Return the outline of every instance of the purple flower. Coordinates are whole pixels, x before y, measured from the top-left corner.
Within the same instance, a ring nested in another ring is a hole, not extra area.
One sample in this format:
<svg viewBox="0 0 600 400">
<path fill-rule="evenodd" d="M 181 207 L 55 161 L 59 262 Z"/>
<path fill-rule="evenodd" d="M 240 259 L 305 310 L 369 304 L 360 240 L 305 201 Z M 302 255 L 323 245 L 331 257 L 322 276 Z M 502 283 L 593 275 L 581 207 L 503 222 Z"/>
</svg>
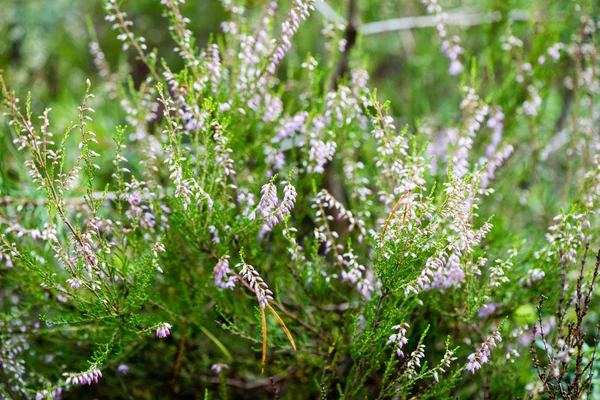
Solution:
<svg viewBox="0 0 600 400">
<path fill-rule="evenodd" d="M 281 204 L 280 209 L 281 214 L 290 215 L 291 211 L 294 207 L 295 201 L 296 201 L 297 193 L 295 188 L 290 182 L 285 182 L 284 193 L 284 197 Z"/>
<path fill-rule="evenodd" d="M 97 383 L 99 377 L 102 377 L 102 374 L 100 370 L 95 368 L 88 371 L 79 373 L 68 373 L 66 372 L 61 375 L 67 377 L 66 382 L 67 385 L 72 384 L 76 385 L 79 384 L 83 385 L 84 384 L 90 385 L 93 383 Z"/>
<path fill-rule="evenodd" d="M 223 369 L 228 370 L 231 368 L 226 364 L 222 363 L 216 363 L 218 364 L 214 364 L 211 366 L 211 370 L 213 370 L 216 374 L 220 375 Z"/>
<path fill-rule="evenodd" d="M 239 255 L 242 257 L 241 263 L 237 264 L 235 268 L 241 267 L 240 274 L 248 283 L 250 287 L 254 290 L 259 303 L 260 307 L 264 309 L 268 305 L 268 301 L 273 299 L 272 295 L 273 293 L 268 287 L 254 267 L 246 263 L 244 259 L 242 254 Z"/>
<path fill-rule="evenodd" d="M 469 361 L 466 367 L 466 369 L 474 374 L 475 372 L 481 368 L 481 364 L 476 360 L 476 353 L 473 353 L 467 357 Z"/>
<path fill-rule="evenodd" d="M 124 375 L 128 373 L 129 369 L 129 367 L 125 364 L 120 364 L 117 369 L 117 372 L 120 374 Z"/>
<path fill-rule="evenodd" d="M 259 202 L 258 209 L 263 217 L 266 218 L 270 217 L 273 212 L 277 206 L 278 203 L 277 190 L 276 186 L 272 183 L 264 184 L 261 190 L 262 197 Z"/>
<path fill-rule="evenodd" d="M 172 327 L 170 324 L 162 322 L 158 327 L 156 331 L 156 336 L 159 338 L 164 338 L 170 335 L 170 330 Z"/>
<path fill-rule="evenodd" d="M 404 354 L 401 349 L 408 342 L 408 338 L 406 336 L 407 330 L 410 326 L 405 323 L 401 323 L 403 324 L 393 326 L 391 329 L 399 332 L 392 334 L 386 344 L 387 345 L 393 344 L 396 348 L 397 356 L 404 358 Z"/>
<path fill-rule="evenodd" d="M 75 290 L 79 289 L 79 288 L 83 283 L 81 279 L 77 278 L 72 278 L 67 280 L 67 283 L 69 283 L 70 287 Z"/>
<path fill-rule="evenodd" d="M 489 362 L 491 352 L 489 347 L 496 347 L 496 341 L 501 342 L 502 340 L 498 329 L 483 343 L 478 351 L 469 355 L 467 359 L 468 361 L 466 369 L 474 374 L 478 370 L 481 368 L 482 364 Z"/>
<path fill-rule="evenodd" d="M 215 286 L 225 289 L 233 289 L 237 280 L 237 276 L 231 275 L 231 271 L 229 267 L 229 257 L 228 255 L 219 259 L 219 260 L 213 271 L 215 276 Z"/>
</svg>

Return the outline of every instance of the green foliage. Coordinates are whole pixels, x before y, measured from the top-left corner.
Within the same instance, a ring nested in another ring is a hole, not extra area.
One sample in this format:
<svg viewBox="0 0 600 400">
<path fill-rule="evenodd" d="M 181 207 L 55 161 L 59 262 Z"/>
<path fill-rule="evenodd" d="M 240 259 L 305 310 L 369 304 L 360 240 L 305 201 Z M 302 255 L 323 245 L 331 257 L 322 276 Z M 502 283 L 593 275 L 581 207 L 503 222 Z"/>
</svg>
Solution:
<svg viewBox="0 0 600 400">
<path fill-rule="evenodd" d="M 175 0 L 124 2 L 44 3 L 45 13 L 32 13 L 38 2 L 1 4 L 0 34 L 9 39 L 0 44 L 0 81 L 5 114 L 0 133 L 0 398 L 172 398 L 176 397 L 235 398 L 577 398 L 597 395 L 598 302 L 593 296 L 600 263 L 587 254 L 597 250 L 600 173 L 596 4 L 590 3 L 499 2 L 327 1 L 344 20 L 335 21 L 321 3 L 305 22 L 313 1 L 294 0 L 275 5 L 263 0 L 181 3 Z M 411 30 L 374 22 L 395 16 L 407 17 Z"/>
</svg>

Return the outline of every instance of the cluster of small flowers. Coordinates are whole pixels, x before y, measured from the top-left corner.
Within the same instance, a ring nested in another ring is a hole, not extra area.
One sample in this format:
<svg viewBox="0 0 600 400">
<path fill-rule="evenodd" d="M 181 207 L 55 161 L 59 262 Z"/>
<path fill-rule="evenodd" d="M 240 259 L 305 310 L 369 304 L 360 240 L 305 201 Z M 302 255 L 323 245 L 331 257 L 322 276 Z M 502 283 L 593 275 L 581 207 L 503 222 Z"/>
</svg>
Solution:
<svg viewBox="0 0 600 400">
<path fill-rule="evenodd" d="M 254 291 L 259 303 L 260 307 L 264 309 L 268 305 L 268 301 L 273 299 L 272 294 L 273 294 L 254 267 L 246 263 L 241 253 L 242 258 L 240 263 L 236 265 L 236 269 L 237 268 L 241 267 L 240 273 L 241 277 L 247 281 L 250 287 Z"/>
<path fill-rule="evenodd" d="M 467 274 L 480 274 L 480 269 L 486 263 L 486 258 L 479 258 L 475 264 L 469 261 L 462 262 L 463 255 L 470 255 L 491 230 L 492 226 L 489 222 L 485 222 L 478 230 L 472 226 L 472 218 L 474 214 L 475 205 L 468 199 L 473 199 L 475 188 L 469 182 L 450 174 L 445 191 L 447 197 L 443 207 L 435 212 L 442 221 L 430 223 L 426 231 L 419 234 L 433 235 L 441 227 L 441 223 L 445 223 L 448 231 L 445 236 L 444 241 L 432 256 L 428 257 L 424 268 L 417 279 L 405 286 L 405 295 L 409 296 L 410 292 L 418 293 L 422 290 L 430 290 L 436 288 L 443 290 L 452 287 L 459 287 Z"/>
<path fill-rule="evenodd" d="M 105 88 L 107 89 L 111 98 L 116 98 L 119 88 L 117 82 L 117 77 L 112 73 L 109 65 L 106 59 L 105 55 L 97 41 L 90 41 L 90 52 L 94 59 L 94 63 L 98 71 L 99 76 L 103 78 Z"/>
<path fill-rule="evenodd" d="M 405 367 L 405 373 L 409 380 L 416 374 L 416 368 L 421 366 L 421 359 L 423 359 L 425 355 L 424 350 L 425 352 L 425 344 L 420 343 L 417 347 L 411 354 L 409 359 Z"/>
<path fill-rule="evenodd" d="M 133 22 L 126 19 L 128 14 L 120 10 L 116 0 L 107 0 L 105 3 L 105 10 L 107 14 L 105 20 L 113 23 L 112 28 L 114 30 L 118 30 L 119 32 L 117 39 L 123 42 L 122 49 L 124 52 L 128 49 L 130 45 L 133 45 L 144 51 L 147 49 L 146 41 L 144 37 L 137 37 L 130 31 L 129 27 L 133 25 Z M 129 40 L 132 43 L 125 43 Z"/>
<path fill-rule="evenodd" d="M 182 165 L 186 160 L 172 144 L 176 142 L 176 138 L 181 132 L 181 127 L 173 122 L 170 116 L 170 112 L 176 111 L 172 99 L 161 99 L 165 107 L 165 116 L 169 121 L 169 130 L 164 133 L 170 134 L 171 143 L 167 145 L 168 155 L 164 162 L 169 165 L 170 174 L 169 179 L 173 181 L 175 188 L 174 196 L 180 199 L 183 209 L 186 210 L 191 203 L 193 198 L 196 203 L 196 207 L 199 207 L 202 202 L 206 201 L 209 210 L 212 210 L 213 202 L 209 195 L 201 188 L 194 178 L 184 178 Z"/>
<path fill-rule="evenodd" d="M 480 162 L 482 166 L 485 165 L 484 169 L 478 173 L 479 183 L 479 193 L 483 195 L 488 195 L 493 193 L 494 189 L 488 189 L 489 184 L 495 177 L 496 169 L 500 168 L 504 163 L 512 154 L 515 148 L 511 145 L 507 145 L 488 158 L 482 158 Z"/>
<path fill-rule="evenodd" d="M 293 227 L 287 227 L 283 232 L 283 236 L 288 240 L 290 244 L 287 249 L 289 253 L 292 260 L 295 261 L 301 261 L 306 262 L 306 257 L 303 251 L 303 247 L 299 244 L 295 236 L 297 229 Z"/>
<path fill-rule="evenodd" d="M 307 165 L 307 172 L 310 173 L 322 174 L 325 170 L 324 168 L 325 164 L 332 160 L 337 150 L 337 143 L 333 140 L 323 141 L 319 136 L 319 131 L 311 131 L 309 144 L 310 148 L 309 153 L 309 161 L 311 165 Z M 333 134 L 331 131 L 330 136 Z"/>
<path fill-rule="evenodd" d="M 171 72 L 166 66 L 163 74 L 172 94 L 176 107 L 170 109 L 169 111 L 176 111 L 180 119 L 175 129 L 180 135 L 189 135 L 193 132 L 197 134 L 204 126 L 207 113 L 200 111 L 200 105 L 188 101 L 189 95 L 189 88 L 185 85 L 180 85 L 176 75 Z"/>
<path fill-rule="evenodd" d="M 220 54 L 218 45 L 213 44 L 206 50 L 206 58 L 207 62 L 206 65 L 208 77 L 210 78 L 211 86 L 213 93 L 217 93 L 222 76 L 222 67 Z"/>
<path fill-rule="evenodd" d="M 479 97 L 471 87 L 463 87 L 464 97 L 461 103 L 461 108 L 467 115 L 464 129 L 451 128 L 443 130 L 436 140 L 429 145 L 428 152 L 433 158 L 431 168 L 436 172 L 438 158 L 442 157 L 452 165 L 454 173 L 461 177 L 466 175 L 472 167 L 469 158 L 475 136 L 481 128 L 486 117 L 490 112 L 490 106 L 481 103 Z M 502 137 L 504 115 L 500 107 L 495 107 L 493 112 L 488 118 L 486 125 L 493 130 L 491 140 L 486 149 L 486 154 L 479 159 L 478 163 L 479 169 L 476 173 L 479 185 L 479 193 L 487 195 L 494 191 L 488 188 L 490 182 L 494 179 L 496 169 L 500 167 L 512 153 L 514 149 L 511 145 L 507 145 L 498 150 Z"/>
<path fill-rule="evenodd" d="M 523 41 L 517 37 L 516 37 L 512 35 L 508 36 L 501 36 L 500 39 L 501 45 L 501 49 L 505 51 L 510 51 L 514 49 L 521 48 L 523 47 Z"/>
<path fill-rule="evenodd" d="M 216 265 L 214 269 L 215 281 L 214 280 L 215 286 L 225 289 L 233 289 L 237 280 L 237 277 L 231 274 L 231 271 L 229 267 L 229 256 L 227 255 L 220 258 Z"/>
<path fill-rule="evenodd" d="M 291 40 L 298 30 L 301 21 L 304 21 L 310 15 L 310 11 L 314 10 L 313 4 L 315 0 L 294 0 L 292 7 L 286 19 L 281 26 L 281 33 L 271 59 L 267 67 L 267 71 L 272 74 L 274 74 L 278 65 L 292 46 Z"/>
<path fill-rule="evenodd" d="M 308 119 L 309 115 L 306 111 L 302 111 L 290 118 L 284 119 L 280 127 L 272 141 L 274 143 L 278 143 L 288 138 L 291 138 L 296 132 L 303 133 L 306 131 L 306 122 Z"/>
<path fill-rule="evenodd" d="M 542 337 L 542 332 L 545 336 L 549 332 L 556 327 L 556 317 L 553 315 L 546 320 L 542 321 L 541 326 L 538 321 L 535 325 L 536 326 L 535 333 L 533 333 L 530 326 L 526 324 L 521 327 L 522 328 L 513 329 L 510 335 L 513 338 L 518 338 L 517 343 L 524 347 L 530 345 L 532 341 Z"/>
<path fill-rule="evenodd" d="M 252 193 L 248 193 L 247 189 L 243 188 L 240 188 L 236 200 L 242 211 L 240 215 L 235 217 L 238 218 L 242 217 L 251 219 L 255 218 L 255 204 L 256 206 L 255 195 Z"/>
<path fill-rule="evenodd" d="M 556 62 L 560 60 L 560 51 L 564 50 L 565 47 L 564 44 L 559 42 L 560 43 L 555 43 L 555 44 L 548 48 L 547 52 L 550 57 Z"/>
<path fill-rule="evenodd" d="M 266 221 L 265 227 L 262 229 L 269 230 L 274 228 L 279 222 L 283 222 L 285 215 L 290 215 L 295 203 L 297 195 L 295 187 L 288 181 L 281 182 L 284 186 L 284 196 L 280 204 L 277 195 L 277 187 L 271 182 L 264 185 L 261 189 L 262 196 L 257 207 L 257 210 Z"/>
<path fill-rule="evenodd" d="M 344 37 L 343 33 L 347 27 L 341 23 L 330 23 L 325 26 L 321 31 L 322 36 L 327 39 L 325 43 L 325 48 L 332 53 L 334 53 L 338 51 L 343 53 L 345 50 L 347 45 L 347 41 Z"/>
<path fill-rule="evenodd" d="M 271 141 L 272 145 L 266 145 L 264 151 L 266 158 L 265 163 L 272 166 L 267 175 L 272 176 L 276 171 L 280 171 L 283 167 L 285 163 L 285 157 L 284 152 L 289 149 L 305 140 L 306 128 L 306 124 L 309 116 L 308 113 L 303 111 L 291 117 L 283 118 L 279 128 Z"/>
<path fill-rule="evenodd" d="M 490 358 L 491 351 L 490 347 L 496 347 L 496 341 L 501 342 L 502 340 L 499 330 L 496 330 L 481 346 L 477 352 L 473 353 L 468 356 L 468 362 L 465 369 L 473 373 L 480 369 L 482 364 L 489 362 Z"/>
<path fill-rule="evenodd" d="M 528 270 L 527 272 L 527 276 L 522 278 L 521 277 L 520 283 L 526 285 L 524 286 L 530 287 L 536 282 L 542 280 L 545 276 L 545 272 L 538 268 L 534 268 L 536 269 Z"/>
<path fill-rule="evenodd" d="M 371 133 L 377 141 L 375 164 L 379 171 L 380 189 L 378 193 L 380 201 L 386 204 L 390 204 L 394 202 L 397 196 L 413 190 L 409 187 L 402 188 L 402 178 L 407 176 L 406 170 L 405 159 L 407 158 L 408 144 L 406 137 L 402 134 L 397 134 L 393 117 L 386 114 L 387 105 L 382 106 L 376 103 L 375 106 L 377 112 L 372 118 L 371 122 L 373 126 Z"/>
<path fill-rule="evenodd" d="M 276 1 L 270 1 L 265 14 L 263 18 L 259 20 L 255 26 L 249 27 L 247 19 L 244 15 L 245 7 L 226 6 L 232 14 L 233 20 L 222 24 L 223 32 L 232 36 L 232 41 L 240 45 L 236 46 L 229 46 L 227 50 L 227 57 L 232 60 L 236 60 L 236 73 L 230 76 L 235 79 L 235 89 L 241 99 L 247 101 L 248 106 L 259 115 L 263 110 L 259 110 L 258 106 L 263 103 L 269 93 L 266 89 L 270 84 L 266 73 L 277 44 L 276 39 L 268 39 L 272 36 L 267 30 L 271 27 L 278 4 Z M 246 115 L 246 110 L 240 107 L 236 110 L 242 115 Z M 269 101 L 278 101 L 278 99 L 270 98 Z M 269 60 L 266 66 L 265 60 Z"/>
<path fill-rule="evenodd" d="M 368 86 L 368 82 L 370 78 L 369 74 L 366 70 L 362 69 L 355 68 L 350 70 L 351 89 L 356 99 L 365 106 L 372 106 L 372 102 L 369 98 L 371 91 Z"/>
<path fill-rule="evenodd" d="M 456 350 L 451 350 L 446 346 L 446 351 L 443 358 L 440 363 L 433 371 L 433 376 L 436 382 L 439 382 L 439 372 L 444 373 L 450 366 L 452 362 L 457 360 L 458 358 L 454 356 Z"/>
<path fill-rule="evenodd" d="M 294 207 L 297 197 L 297 193 L 295 187 L 289 182 L 284 182 L 284 197 L 281 203 L 279 208 L 280 214 L 285 215 L 290 215 L 291 211 Z"/>
<path fill-rule="evenodd" d="M 370 210 L 373 205 L 373 200 L 371 196 L 373 192 L 370 188 L 371 182 L 365 175 L 365 164 L 360 161 L 354 162 L 350 160 L 344 165 L 344 175 L 348 186 L 354 188 L 349 195 L 350 199 L 356 200 L 356 204 L 360 204 L 362 209 L 357 211 L 356 215 L 363 218 L 360 219 L 366 219 L 367 215 L 370 214 Z"/>
<path fill-rule="evenodd" d="M 155 232 L 157 227 L 161 230 L 168 227 L 168 220 L 167 216 L 172 211 L 163 203 L 157 211 L 155 204 L 163 191 L 159 186 L 156 191 L 151 189 L 149 182 L 143 181 L 139 181 L 132 177 L 131 182 L 125 182 L 126 191 L 121 194 L 121 199 L 127 202 L 130 208 L 125 211 L 125 216 L 134 226 L 138 225 L 143 230 L 151 232 Z M 129 231 L 129 228 L 124 228 L 125 232 Z M 158 220 L 162 223 L 157 224 Z"/>
<path fill-rule="evenodd" d="M 169 30 L 171 31 L 172 35 L 178 46 L 173 50 L 180 55 L 187 65 L 192 68 L 197 67 L 200 63 L 196 55 L 196 51 L 193 46 L 194 42 L 192 32 L 187 27 L 190 21 L 189 18 L 183 17 L 179 9 L 179 3 L 183 4 L 185 0 L 161 0 L 160 3 L 165 6 L 166 13 L 165 14 L 170 20 Z"/>
<path fill-rule="evenodd" d="M 552 357 L 564 364 L 569 364 L 572 356 L 575 351 L 575 349 L 568 344 L 564 339 L 559 339 L 557 342 L 558 349 L 556 349 Z"/>
<path fill-rule="evenodd" d="M 20 394 L 22 399 L 30 396 L 29 389 L 31 385 L 29 381 L 33 376 L 27 373 L 25 358 L 28 352 L 30 344 L 28 342 L 26 335 L 28 333 L 26 327 L 20 319 L 16 318 L 11 321 L 0 320 L 0 343 L 3 343 L 0 347 L 0 373 L 3 377 L 3 383 L 2 387 L 11 391 L 15 394 Z M 30 333 L 37 333 L 37 327 L 40 327 L 38 322 L 36 326 Z M 0 388 L 0 398 L 7 398 L 2 396 L 4 392 Z"/>
<path fill-rule="evenodd" d="M 341 274 L 343 280 L 348 280 L 351 284 L 356 285 L 357 290 L 367 299 L 371 299 L 372 294 L 375 289 L 371 280 L 367 278 L 367 271 L 365 267 L 358 262 L 358 256 L 353 253 L 352 249 L 348 249 L 346 253 L 341 256 L 341 262 L 346 268 Z"/>
<path fill-rule="evenodd" d="M 4 259 L 4 264 L 6 268 L 12 268 L 13 264 L 12 260 L 10 256 L 7 252 L 4 251 L 2 247 L 0 247 L 0 261 L 3 261 Z"/>
<path fill-rule="evenodd" d="M 336 137 L 336 132 L 355 122 L 363 129 L 367 129 L 368 121 L 360 107 L 367 89 L 362 87 L 356 87 L 350 88 L 346 86 L 340 85 L 337 90 L 327 93 L 326 97 L 325 114 L 312 117 L 309 140 L 306 143 L 308 147 L 309 158 L 305 164 L 308 173 L 323 173 L 325 164 L 332 160 L 337 150 Z M 359 85 L 366 84 L 366 81 L 357 78 L 352 84 Z"/>
<path fill-rule="evenodd" d="M 261 191 L 262 196 L 261 197 L 258 204 L 257 209 L 260 213 L 262 217 L 267 220 L 267 225 L 271 228 L 275 226 L 279 222 L 277 218 L 277 212 L 276 212 L 278 204 L 277 187 L 271 182 L 270 182 L 262 186 Z"/>
<path fill-rule="evenodd" d="M 163 244 L 162 244 L 160 236 L 157 238 L 157 242 L 152 245 L 151 250 L 151 254 L 153 255 L 152 262 L 155 268 L 161 273 L 163 273 L 163 271 L 159 264 L 159 257 L 158 253 L 164 253 L 167 251 L 166 250 Z"/>
<path fill-rule="evenodd" d="M 477 316 L 478 318 L 483 319 L 494 313 L 501 305 L 501 303 L 490 303 L 488 304 L 484 304 L 479 310 Z"/>
<path fill-rule="evenodd" d="M 540 258 L 542 253 L 548 261 L 557 254 L 560 254 L 563 260 L 569 265 L 574 265 L 577 261 L 578 250 L 583 248 L 586 241 L 586 235 L 583 230 L 589 230 L 590 226 L 588 211 L 580 214 L 566 213 L 562 213 L 554 217 L 553 221 L 555 221 L 554 225 L 550 226 L 546 235 L 548 241 L 548 245 L 538 252 L 535 253 L 536 258 Z"/>
<path fill-rule="evenodd" d="M 393 345 L 395 349 L 398 356 L 404 358 L 405 355 L 402 350 L 403 346 L 408 343 L 408 338 L 406 337 L 407 329 L 411 327 L 406 323 L 401 323 L 403 324 L 392 326 L 391 330 L 399 332 L 391 334 L 385 345 Z"/>
<path fill-rule="evenodd" d="M 223 168 L 223 171 L 226 177 L 236 175 L 235 166 L 234 168 L 235 163 L 231 156 L 233 150 L 228 146 L 229 138 L 224 134 L 222 126 L 215 122 L 210 124 L 214 131 L 213 137 L 215 144 L 214 150 L 215 154 L 215 163 Z"/>
<path fill-rule="evenodd" d="M 63 398 L 63 389 L 61 388 L 55 388 L 50 390 L 46 389 L 36 393 L 35 396 L 35 400 L 36 400 L 58 399 Z"/>
<path fill-rule="evenodd" d="M 495 265 L 490 268 L 490 287 L 497 287 L 504 283 L 511 281 L 506 275 L 506 271 L 512 270 L 513 264 L 512 259 L 517 256 L 517 252 L 514 248 L 508 251 L 508 259 L 504 260 L 498 259 L 495 260 Z"/>
<path fill-rule="evenodd" d="M 162 150 L 158 141 L 154 136 L 148 134 L 148 123 L 156 120 L 158 116 L 159 103 L 155 100 L 156 90 L 151 81 L 158 81 L 159 77 L 155 69 L 156 57 L 156 52 L 146 53 L 147 49 L 145 37 L 136 37 L 130 28 L 134 23 L 127 19 L 127 13 L 121 11 L 116 0 L 105 0 L 106 20 L 113 23 L 112 29 L 118 32 L 117 39 L 123 42 L 122 50 L 127 51 L 131 45 L 151 73 L 140 87 L 139 93 L 134 96 L 133 101 L 126 96 L 122 96 L 120 92 L 121 85 L 115 75 L 111 74 L 109 66 L 100 55 L 99 46 L 94 46 L 98 49 L 92 49 L 92 55 L 96 51 L 97 59 L 102 66 L 97 65 L 100 71 L 108 76 L 112 82 L 108 87 L 111 92 L 111 96 L 120 98 L 120 105 L 127 114 L 126 119 L 128 124 L 136 129 L 130 136 L 130 140 L 142 143 L 145 147 L 146 159 L 139 163 L 146 167 L 142 174 L 148 174 L 154 170 L 152 162 L 156 155 Z"/>
<path fill-rule="evenodd" d="M 170 335 L 172 326 L 171 324 L 163 322 L 158 325 L 156 331 L 156 336 L 159 338 L 164 338 Z"/>
<path fill-rule="evenodd" d="M 97 267 L 97 258 L 94 248 L 95 244 L 92 238 L 92 235 L 88 232 L 84 232 L 86 233 L 81 234 L 81 243 L 74 243 L 75 248 L 75 252 L 82 261 L 83 259 L 88 271 L 89 280 L 93 280 L 93 272 Z"/>
<path fill-rule="evenodd" d="M 79 384 L 83 385 L 85 384 L 90 385 L 98 382 L 99 377 L 102 377 L 102 374 L 99 368 L 93 368 L 87 371 L 78 373 L 68 373 L 66 372 L 61 375 L 67 378 L 65 382 L 68 385 L 73 384 L 75 385 Z"/>
<path fill-rule="evenodd" d="M 465 51 L 460 45 L 461 40 L 457 35 L 453 36 L 451 41 L 448 39 L 448 35 L 446 27 L 447 14 L 442 9 L 438 0 L 422 0 L 422 2 L 426 7 L 428 14 L 434 14 L 436 19 L 436 27 L 439 36 L 442 40 L 442 44 L 441 49 L 442 53 L 446 55 L 450 61 L 450 64 L 448 72 L 451 75 L 459 75 L 464 69 L 462 62 L 459 60 L 459 56 Z"/>
<path fill-rule="evenodd" d="M 527 89 L 529 93 L 529 98 L 523 104 L 523 110 L 526 115 L 533 117 L 537 116 L 539 107 L 543 101 L 539 95 L 539 91 L 535 85 L 528 85 Z"/>
<path fill-rule="evenodd" d="M 356 227 L 358 230 L 358 235 L 357 239 L 360 244 L 367 234 L 365 221 L 355 216 L 352 212 L 348 210 L 326 190 L 322 189 L 314 199 L 313 208 L 319 208 L 316 212 L 316 217 L 319 218 L 323 217 L 321 209 L 335 210 L 338 220 L 343 219 L 347 220 L 349 223 L 348 231 L 351 232 Z"/>
<path fill-rule="evenodd" d="M 465 123 L 466 127 L 466 135 L 459 135 L 449 142 L 455 147 L 454 151 L 448 158 L 452 165 L 456 174 L 461 177 L 465 176 L 468 173 L 470 165 L 469 160 L 469 155 L 473 145 L 473 139 L 481 127 L 489 111 L 489 106 L 485 104 L 480 104 L 480 99 L 473 88 L 464 86 L 463 90 L 465 96 L 460 105 L 461 109 L 467 113 L 467 118 Z"/>
<path fill-rule="evenodd" d="M 359 102 L 360 98 L 355 95 L 357 88 L 350 88 L 341 84 L 337 91 L 327 92 L 326 99 L 325 123 L 329 126 L 335 126 L 336 124 L 340 127 L 352 124 L 355 120 L 362 129 L 367 129 L 368 121 L 364 115 L 361 106 Z M 355 83 L 360 83 L 360 81 L 355 81 Z"/>
</svg>

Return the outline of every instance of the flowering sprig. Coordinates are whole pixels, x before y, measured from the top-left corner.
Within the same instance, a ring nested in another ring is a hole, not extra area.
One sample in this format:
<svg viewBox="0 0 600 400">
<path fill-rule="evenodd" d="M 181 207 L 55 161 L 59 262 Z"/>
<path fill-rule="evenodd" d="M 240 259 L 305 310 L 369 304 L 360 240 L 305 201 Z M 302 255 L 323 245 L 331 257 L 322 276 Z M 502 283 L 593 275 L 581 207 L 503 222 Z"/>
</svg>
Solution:
<svg viewBox="0 0 600 400">
<path fill-rule="evenodd" d="M 305 20 L 310 15 L 310 11 L 314 10 L 313 4 L 316 0 L 294 0 L 292 7 L 285 21 L 281 25 L 281 33 L 271 59 L 266 69 L 270 74 L 274 74 L 278 65 L 292 46 L 291 40 L 298 30 L 301 22 Z"/>
<path fill-rule="evenodd" d="M 422 2 L 426 7 L 427 13 L 434 15 L 436 20 L 436 27 L 438 34 L 442 41 L 441 51 L 447 56 L 450 61 L 450 65 L 448 71 L 449 75 L 459 75 L 464 69 L 462 62 L 460 60 L 460 55 L 464 54 L 464 50 L 460 44 L 461 41 L 459 36 L 453 36 L 451 40 L 448 37 L 446 22 L 448 16 L 446 12 L 444 12 L 440 4 L 440 0 L 422 0 Z"/>
<path fill-rule="evenodd" d="M 214 269 L 215 281 L 214 279 L 215 286 L 219 287 L 223 289 L 233 289 L 237 280 L 236 276 L 231 274 L 232 272 L 229 267 L 229 256 L 227 255 L 220 258 L 217 264 Z"/>
<path fill-rule="evenodd" d="M 488 363 L 490 359 L 491 351 L 491 347 L 496 347 L 496 342 L 501 342 L 502 340 L 500 333 L 503 323 L 502 323 L 482 344 L 478 350 L 474 353 L 470 354 L 467 358 L 468 362 L 466 365 L 465 369 L 473 373 L 481 368 L 482 364 Z"/>
<path fill-rule="evenodd" d="M 102 373 L 100 369 L 94 368 L 87 371 L 78 373 L 68 373 L 66 372 L 61 375 L 66 378 L 66 382 L 65 380 L 66 385 L 74 384 L 75 385 L 79 384 L 84 385 L 84 384 L 89 385 L 93 383 L 97 383 L 99 378 L 102 377 Z"/>
<path fill-rule="evenodd" d="M 505 260 L 499 259 L 495 260 L 495 265 L 490 268 L 490 287 L 497 287 L 504 283 L 511 281 L 506 274 L 513 268 L 513 260 L 517 253 L 516 249 L 512 248 L 508 253 L 509 258 Z"/>
<path fill-rule="evenodd" d="M 246 263 L 244 258 L 243 249 L 240 253 L 241 262 L 236 265 L 236 268 L 241 268 L 239 274 L 249 285 L 256 295 L 259 305 L 263 310 L 268 304 L 269 300 L 273 300 L 272 296 L 273 292 L 269 289 L 267 285 L 253 266 Z"/>
<path fill-rule="evenodd" d="M 357 239 L 360 244 L 367 234 L 366 227 L 366 222 L 362 219 L 357 217 L 340 202 L 333 197 L 326 189 L 322 189 L 316 196 L 314 199 L 314 208 L 320 208 L 331 210 L 335 210 L 338 220 L 344 219 L 348 221 L 349 225 L 348 228 L 348 232 L 352 232 L 355 227 L 358 231 L 358 235 Z M 317 212 L 317 217 L 319 217 L 322 211 L 319 209 Z"/>
<path fill-rule="evenodd" d="M 156 82 L 161 82 L 155 67 L 156 59 L 156 55 L 153 51 L 146 55 L 147 47 L 145 37 L 137 36 L 131 31 L 130 27 L 133 26 L 133 22 L 127 19 L 127 13 L 121 11 L 119 4 L 116 0 L 104 0 L 104 7 L 107 14 L 105 18 L 107 21 L 113 23 L 112 29 L 119 32 L 117 39 L 123 42 L 122 49 L 124 51 L 128 50 L 131 45 L 134 48 L 143 62 L 148 67 Z"/>
<path fill-rule="evenodd" d="M 182 16 L 179 7 L 179 3 L 183 4 L 185 0 L 161 0 L 160 2 L 165 8 L 165 15 L 171 22 L 169 29 L 174 40 L 178 46 L 174 49 L 182 58 L 195 75 L 197 74 L 196 68 L 201 63 L 197 56 L 195 47 L 195 38 L 194 38 L 191 30 L 186 27 L 190 23 L 190 19 Z"/>
<path fill-rule="evenodd" d="M 273 183 L 277 176 L 274 176 L 269 183 L 262 186 L 261 191 L 261 197 L 258 205 L 256 209 L 265 223 L 263 230 L 272 230 L 279 222 L 283 222 L 285 215 L 291 215 L 291 211 L 294 207 L 297 197 L 297 193 L 295 188 L 289 180 L 281 183 L 284 187 L 284 196 L 280 204 L 275 183 Z"/>
<path fill-rule="evenodd" d="M 404 354 L 402 350 L 403 346 L 408 343 L 408 338 L 406 337 L 407 329 L 411 327 L 406 323 L 401 323 L 403 324 L 392 326 L 391 330 L 399 332 L 391 334 L 385 345 L 393 345 L 396 350 L 396 354 L 400 357 L 404 358 Z"/>
</svg>

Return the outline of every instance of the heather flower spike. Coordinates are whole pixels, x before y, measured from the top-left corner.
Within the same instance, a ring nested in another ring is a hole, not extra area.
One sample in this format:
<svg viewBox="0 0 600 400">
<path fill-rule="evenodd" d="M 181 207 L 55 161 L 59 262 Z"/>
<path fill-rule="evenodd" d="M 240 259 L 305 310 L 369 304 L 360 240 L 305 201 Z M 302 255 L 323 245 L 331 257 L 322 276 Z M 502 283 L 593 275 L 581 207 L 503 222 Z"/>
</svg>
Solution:
<svg viewBox="0 0 600 400">
<path fill-rule="evenodd" d="M 468 371 L 472 372 L 473 374 L 483 366 L 481 365 L 490 362 L 491 351 L 491 347 L 496 347 L 498 342 L 502 341 L 500 330 L 503 324 L 503 322 L 494 333 L 491 334 L 475 353 L 470 354 L 467 358 L 468 362 L 465 368 Z"/>
<path fill-rule="evenodd" d="M 102 377 L 102 373 L 99 369 L 95 368 L 84 372 L 76 373 L 68 373 L 66 372 L 61 375 L 66 378 L 66 382 L 65 380 L 66 385 L 90 385 L 93 383 L 98 383 L 98 378 Z"/>
</svg>

